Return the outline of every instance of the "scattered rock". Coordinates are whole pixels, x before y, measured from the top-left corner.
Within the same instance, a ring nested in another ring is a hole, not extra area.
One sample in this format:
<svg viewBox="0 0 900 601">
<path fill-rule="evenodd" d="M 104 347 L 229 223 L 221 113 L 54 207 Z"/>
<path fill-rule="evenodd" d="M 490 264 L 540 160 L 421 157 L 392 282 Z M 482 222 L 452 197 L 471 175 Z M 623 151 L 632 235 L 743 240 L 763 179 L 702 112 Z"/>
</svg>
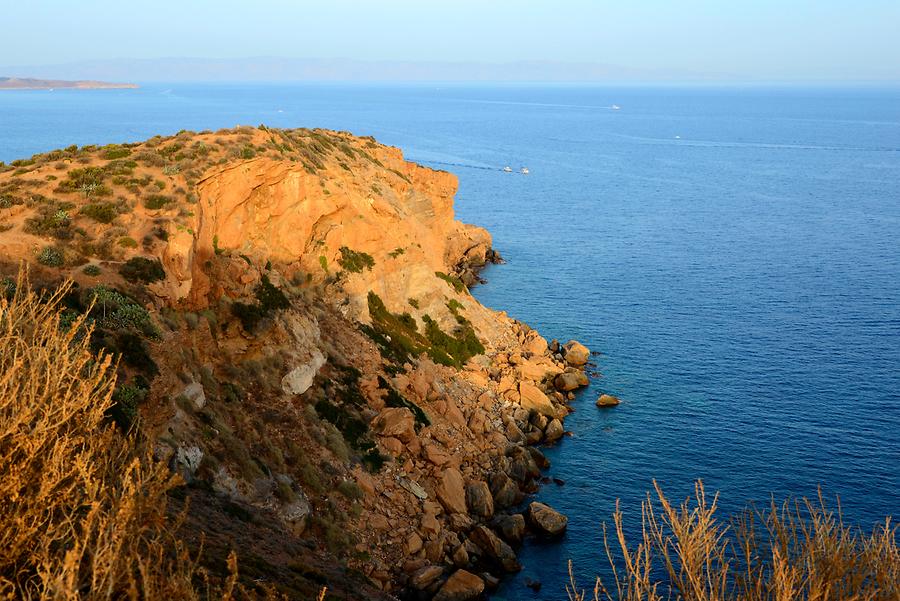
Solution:
<svg viewBox="0 0 900 601">
<path fill-rule="evenodd" d="M 519 387 L 520 403 L 523 408 L 536 411 L 549 417 L 555 417 L 556 411 L 552 403 L 545 393 L 535 385 L 529 382 L 520 382 Z"/>
<path fill-rule="evenodd" d="M 450 467 L 444 470 L 441 475 L 436 491 L 437 498 L 448 513 L 459 513 L 463 514 L 467 513 L 466 496 L 464 481 L 460 472 L 455 468 Z"/>
<path fill-rule="evenodd" d="M 469 601 L 477 598 L 484 592 L 485 586 L 484 582 L 480 577 L 460 568 L 453 574 L 448 579 L 440 589 L 434 598 L 434 601 Z"/>
<path fill-rule="evenodd" d="M 412 532 L 407 539 L 406 546 L 406 550 L 409 555 L 413 555 L 419 552 L 424 546 L 424 542 L 417 532 Z"/>
<path fill-rule="evenodd" d="M 539 502 L 533 502 L 528 506 L 527 515 L 529 525 L 539 533 L 545 536 L 558 536 L 566 530 L 568 518 L 547 505 Z"/>
<path fill-rule="evenodd" d="M 398 481 L 400 486 L 421 500 L 427 499 L 428 495 L 422 486 L 415 482 L 401 477 Z"/>
<path fill-rule="evenodd" d="M 597 407 L 612 407 L 620 404 L 620 400 L 616 397 L 612 395 L 606 394 L 601 394 L 596 403 Z"/>
<path fill-rule="evenodd" d="M 542 587 L 542 583 L 538 580 L 533 580 L 529 578 L 526 578 L 525 583 L 526 586 L 536 592 L 540 591 Z"/>
<path fill-rule="evenodd" d="M 506 473 L 499 472 L 492 475 L 490 483 L 490 488 L 494 501 L 495 507 L 503 508 L 512 506 L 519 502 L 521 494 L 516 484 Z"/>
<path fill-rule="evenodd" d="M 281 382 L 282 388 L 286 394 L 295 395 L 299 395 L 305 392 L 312 386 L 315 377 L 319 370 L 326 362 L 326 358 L 318 349 L 314 349 L 311 357 L 308 363 L 296 367 L 283 377 Z"/>
<path fill-rule="evenodd" d="M 444 568 L 436 565 L 428 565 L 416 571 L 411 577 L 409 583 L 411 587 L 417 590 L 425 590 L 444 574 Z"/>
<path fill-rule="evenodd" d="M 468 507 L 471 513 L 486 519 L 490 519 L 494 513 L 494 501 L 487 483 L 480 481 L 470 482 L 466 489 L 466 495 Z"/>
<path fill-rule="evenodd" d="M 203 385 L 197 382 L 193 382 L 185 387 L 182 392 L 181 395 L 190 401 L 197 410 L 201 410 L 205 406 L 206 400 Z"/>
<path fill-rule="evenodd" d="M 525 531 L 525 520 L 522 514 L 500 515 L 494 520 L 493 525 L 500 536 L 507 542 L 512 545 L 517 545 L 521 543 L 524 537 Z"/>
<path fill-rule="evenodd" d="M 563 436 L 564 430 L 562 422 L 558 419 L 553 419 L 548 425 L 544 433 L 544 438 L 546 442 L 551 443 L 557 441 Z"/>
<path fill-rule="evenodd" d="M 415 436 L 415 420 L 411 411 L 406 408 L 388 408 L 381 411 L 378 415 L 372 422 L 372 428 L 377 432 L 383 436 L 394 437 L 405 443 L 410 442 Z"/>
<path fill-rule="evenodd" d="M 521 564 L 519 563 L 515 553 L 511 547 L 488 528 L 484 526 L 478 526 L 472 530 L 469 536 L 472 541 L 480 548 L 484 555 L 492 560 L 505 571 L 511 573 L 521 570 Z"/>
<path fill-rule="evenodd" d="M 588 348 L 582 344 L 574 340 L 571 340 L 562 346 L 567 364 L 576 367 L 584 366 L 588 361 L 590 356 L 590 352 Z"/>
<path fill-rule="evenodd" d="M 576 370 L 562 372 L 556 376 L 554 380 L 554 385 L 557 390 L 563 392 L 569 392 L 588 385 L 589 381 L 588 377 L 584 372 Z"/>
</svg>

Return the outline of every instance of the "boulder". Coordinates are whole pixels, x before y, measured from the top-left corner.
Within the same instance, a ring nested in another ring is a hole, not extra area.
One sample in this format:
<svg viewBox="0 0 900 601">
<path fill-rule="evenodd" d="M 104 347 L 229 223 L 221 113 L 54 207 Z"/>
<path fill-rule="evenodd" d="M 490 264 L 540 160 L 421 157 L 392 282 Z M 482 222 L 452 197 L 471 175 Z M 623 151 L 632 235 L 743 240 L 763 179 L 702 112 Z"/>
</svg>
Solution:
<svg viewBox="0 0 900 601">
<path fill-rule="evenodd" d="M 485 586 L 484 582 L 480 577 L 460 568 L 453 574 L 448 579 L 440 589 L 434 598 L 434 601 L 468 601 L 476 599 L 484 592 Z"/>
<path fill-rule="evenodd" d="M 281 382 L 282 388 L 286 394 L 293 395 L 300 395 L 307 391 L 312 385 L 315 377 L 320 369 L 326 362 L 326 358 L 318 349 L 314 349 L 308 363 L 295 367 L 283 377 Z"/>
<path fill-rule="evenodd" d="M 422 454 L 427 461 L 437 466 L 442 466 L 450 461 L 450 455 L 443 447 L 433 443 L 425 443 L 422 448 Z"/>
<path fill-rule="evenodd" d="M 489 488 L 486 482 L 482 481 L 469 482 L 466 491 L 467 504 L 471 513 L 478 516 L 489 520 L 494 515 L 494 502 Z"/>
<path fill-rule="evenodd" d="M 410 442 L 415 436 L 415 420 L 411 410 L 405 408 L 388 408 L 381 411 L 372 422 L 372 429 L 383 436 L 392 437 L 396 438 L 405 443 Z"/>
<path fill-rule="evenodd" d="M 434 583 L 443 575 L 444 571 L 443 567 L 435 565 L 428 565 L 417 570 L 410 578 L 409 583 L 411 587 L 417 590 L 425 590 Z"/>
<path fill-rule="evenodd" d="M 536 332 L 532 331 L 528 336 L 523 346 L 523 350 L 534 355 L 542 355 L 547 352 L 548 348 L 547 341 Z"/>
<path fill-rule="evenodd" d="M 606 394 L 601 394 L 596 402 L 597 407 L 612 407 L 620 404 L 620 400 L 616 397 L 612 395 Z"/>
<path fill-rule="evenodd" d="M 515 553 L 511 547 L 488 528 L 484 526 L 477 526 L 471 532 L 469 536 L 470 538 L 486 556 L 508 573 L 518 572 L 521 568 Z"/>
<path fill-rule="evenodd" d="M 520 403 L 523 408 L 536 411 L 544 415 L 552 417 L 556 416 L 556 411 L 552 403 L 545 393 L 535 385 L 529 382 L 520 382 L 519 387 L 520 399 Z"/>
<path fill-rule="evenodd" d="M 516 368 L 521 379 L 530 380 L 538 382 L 542 380 L 547 373 L 551 371 L 558 371 L 553 369 L 552 365 L 547 365 L 542 362 L 534 360 L 524 360 Z"/>
<path fill-rule="evenodd" d="M 436 495 L 441 504 L 448 513 L 467 513 L 466 496 L 464 481 L 460 472 L 455 468 L 450 467 L 444 470 L 441 475 L 436 490 Z"/>
<path fill-rule="evenodd" d="M 407 539 L 406 546 L 406 551 L 408 555 L 413 555 L 419 552 L 424 546 L 424 542 L 417 532 L 412 532 Z"/>
<path fill-rule="evenodd" d="M 492 475 L 490 482 L 490 487 L 494 502 L 495 507 L 505 508 L 514 505 L 519 502 L 521 494 L 517 485 L 506 473 L 498 472 Z"/>
<path fill-rule="evenodd" d="M 582 371 L 573 370 L 558 374 L 554 380 L 554 385 L 557 390 L 563 392 L 569 392 L 588 385 L 589 381 L 588 376 Z"/>
<path fill-rule="evenodd" d="M 566 530 L 568 518 L 556 511 L 549 506 L 539 502 L 532 502 L 529 506 L 527 512 L 527 517 L 529 525 L 538 533 L 542 535 L 551 537 L 560 535 Z"/>
<path fill-rule="evenodd" d="M 181 395 L 190 401 L 197 410 L 201 410 L 205 406 L 206 400 L 203 385 L 197 382 L 193 382 L 185 387 L 182 392 Z"/>
<path fill-rule="evenodd" d="M 512 545 L 517 545 L 521 543 L 524 538 L 525 528 L 525 520 L 522 514 L 500 515 L 494 520 L 493 525 L 498 534 L 507 542 Z"/>
<path fill-rule="evenodd" d="M 582 344 L 574 340 L 571 340 L 564 344 L 563 347 L 565 359 L 568 365 L 578 367 L 584 366 L 587 363 L 590 356 L 590 352 L 588 348 Z"/>
<path fill-rule="evenodd" d="M 564 433 L 563 423 L 558 419 L 554 419 L 548 424 L 544 434 L 544 440 L 547 442 L 554 442 L 560 439 Z"/>
</svg>

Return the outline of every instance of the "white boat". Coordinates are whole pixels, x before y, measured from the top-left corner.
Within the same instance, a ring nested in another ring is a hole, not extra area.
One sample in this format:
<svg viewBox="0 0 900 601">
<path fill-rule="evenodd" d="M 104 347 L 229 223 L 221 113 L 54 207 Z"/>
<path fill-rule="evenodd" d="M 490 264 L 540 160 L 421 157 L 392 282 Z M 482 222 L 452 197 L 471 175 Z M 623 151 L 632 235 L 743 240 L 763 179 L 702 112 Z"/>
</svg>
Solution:
<svg viewBox="0 0 900 601">
<path fill-rule="evenodd" d="M 611 107 L 610 106 L 611 110 L 620 110 L 621 107 L 615 104 L 614 103 Z"/>
<path fill-rule="evenodd" d="M 530 173 L 529 169 L 526 167 L 522 167 L 521 169 L 521 173 L 526 175 Z"/>
<path fill-rule="evenodd" d="M 512 168 L 509 166 L 505 166 L 503 169 L 503 171 L 507 173 L 511 173 L 512 172 Z"/>
</svg>

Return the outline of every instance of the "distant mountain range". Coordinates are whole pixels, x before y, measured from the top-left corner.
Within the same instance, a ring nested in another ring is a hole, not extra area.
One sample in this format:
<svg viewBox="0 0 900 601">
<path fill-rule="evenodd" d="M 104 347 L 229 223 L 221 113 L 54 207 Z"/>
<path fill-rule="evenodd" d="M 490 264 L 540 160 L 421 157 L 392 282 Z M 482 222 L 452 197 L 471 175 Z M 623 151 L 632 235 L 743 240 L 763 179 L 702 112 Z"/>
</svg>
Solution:
<svg viewBox="0 0 900 601">
<path fill-rule="evenodd" d="M 180 58 L 95 60 L 53 65 L 0 67 L 0 72 L 10 76 L 58 78 L 62 79 L 79 78 L 149 82 L 199 81 L 204 82 L 249 81 L 447 81 L 543 82 L 685 81 L 707 81 L 720 78 L 714 75 L 631 68 L 609 64 L 548 61 L 522 61 L 507 63 L 388 61 L 368 61 L 352 59 L 314 59 L 258 57 L 235 59 Z"/>
</svg>

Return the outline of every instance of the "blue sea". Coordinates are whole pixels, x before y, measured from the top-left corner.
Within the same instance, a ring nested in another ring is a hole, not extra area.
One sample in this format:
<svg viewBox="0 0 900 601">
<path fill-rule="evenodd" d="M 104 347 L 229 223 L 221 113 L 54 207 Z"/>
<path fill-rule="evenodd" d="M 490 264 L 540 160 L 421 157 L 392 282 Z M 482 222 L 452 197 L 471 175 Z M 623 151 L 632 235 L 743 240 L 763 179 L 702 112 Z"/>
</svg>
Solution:
<svg viewBox="0 0 900 601">
<path fill-rule="evenodd" d="M 171 85 L 147 85 L 139 90 L 0 92 L 0 160 L 8 161 L 66 145 L 140 140 L 155 134 L 247 124 L 349 130 L 403 148 L 408 158 L 458 174 L 457 217 L 487 227 L 507 263 L 485 271 L 489 283 L 473 291 L 482 302 L 522 319 L 550 338 L 578 338 L 595 351 L 600 376 L 576 401 L 566 425 L 573 435 L 547 451 L 553 475 L 566 483 L 547 486 L 536 496 L 570 516 L 568 533 L 558 544 L 529 544 L 522 550 L 523 572 L 505 582 L 496 599 L 563 599 L 567 559 L 573 559 L 579 579 L 589 588 L 603 563 L 600 528 L 620 498 L 632 534 L 642 501 L 655 478 L 672 498 L 685 498 L 701 478 L 709 491 L 720 491 L 721 516 L 786 495 L 840 497 L 845 519 L 867 529 L 900 510 L 900 88 L 645 87 L 402 85 Z M 601 391 L 622 397 L 620 407 L 598 411 L 593 402 Z M 526 577 L 543 583 L 540 594 L 524 587 Z M 502 172 L 503 166 L 530 168 L 530 175 Z"/>
</svg>

